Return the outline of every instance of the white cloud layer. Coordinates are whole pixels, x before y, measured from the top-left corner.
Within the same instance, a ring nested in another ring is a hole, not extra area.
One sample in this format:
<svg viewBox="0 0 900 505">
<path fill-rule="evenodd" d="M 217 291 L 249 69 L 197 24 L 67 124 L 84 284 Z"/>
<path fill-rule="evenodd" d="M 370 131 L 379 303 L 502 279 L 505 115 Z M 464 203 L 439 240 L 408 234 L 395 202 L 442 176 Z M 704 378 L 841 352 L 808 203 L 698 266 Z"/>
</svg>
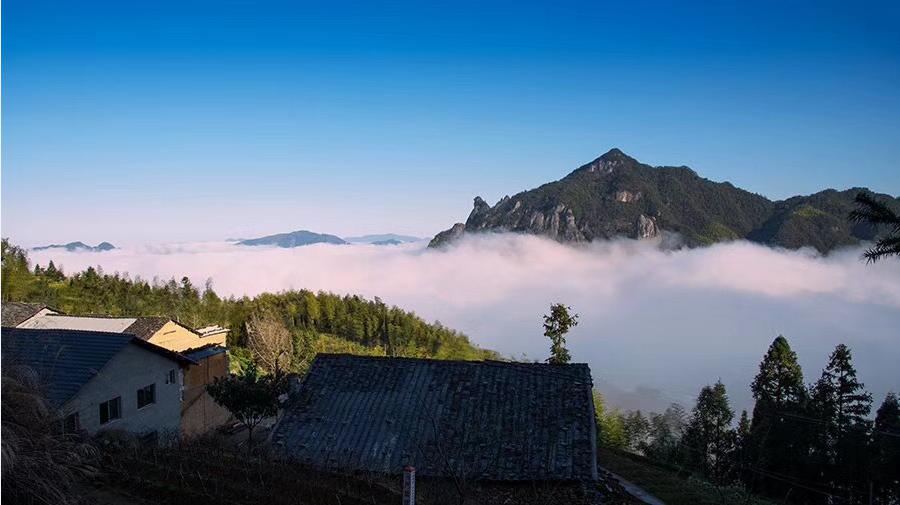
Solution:
<svg viewBox="0 0 900 505">
<path fill-rule="evenodd" d="M 32 260 L 45 265 L 51 258 L 71 273 L 93 265 L 150 279 L 188 276 L 198 285 L 211 277 L 218 293 L 230 296 L 298 288 L 374 296 L 467 333 L 475 343 L 512 356 L 543 360 L 549 346 L 541 331 L 541 316 L 554 301 L 569 304 L 581 315 L 581 324 L 570 333 L 569 345 L 575 360 L 590 363 L 596 382 L 613 402 L 627 408 L 660 409 L 673 400 L 689 406 L 701 386 L 722 378 L 737 409 L 750 407 L 749 385 L 761 357 L 774 336 L 785 334 L 799 355 L 808 383 L 816 379 L 836 343 L 850 344 L 859 375 L 879 403 L 888 390 L 900 391 L 900 261 L 890 259 L 871 266 L 860 260 L 860 249 L 842 250 L 824 257 L 809 251 L 782 251 L 739 241 L 700 249 L 662 252 L 652 244 L 621 240 L 574 248 L 532 236 L 493 235 L 468 238 L 447 251 L 426 250 L 423 243 L 392 247 L 316 245 L 292 249 L 252 248 L 224 243 L 198 243 L 124 249 L 103 253 L 31 252 Z"/>
</svg>

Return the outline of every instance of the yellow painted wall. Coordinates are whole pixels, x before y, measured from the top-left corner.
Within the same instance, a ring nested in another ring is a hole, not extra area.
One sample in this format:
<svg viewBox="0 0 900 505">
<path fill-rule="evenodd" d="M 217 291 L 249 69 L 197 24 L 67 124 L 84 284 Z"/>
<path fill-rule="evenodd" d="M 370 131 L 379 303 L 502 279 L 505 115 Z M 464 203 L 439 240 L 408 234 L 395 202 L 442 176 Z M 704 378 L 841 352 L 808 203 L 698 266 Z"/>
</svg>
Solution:
<svg viewBox="0 0 900 505">
<path fill-rule="evenodd" d="M 173 351 L 182 351 L 197 348 L 212 343 L 225 346 L 226 333 L 206 337 L 202 337 L 186 328 L 172 321 L 169 321 L 149 339 L 149 342 Z"/>
<path fill-rule="evenodd" d="M 228 422 L 231 418 L 230 413 L 223 407 L 217 404 L 205 390 L 205 385 L 213 382 L 215 378 L 227 376 L 228 370 L 228 362 L 226 353 L 221 353 L 201 359 L 199 364 L 190 366 L 185 372 L 182 408 L 182 433 L 187 437 L 201 435 Z"/>
</svg>

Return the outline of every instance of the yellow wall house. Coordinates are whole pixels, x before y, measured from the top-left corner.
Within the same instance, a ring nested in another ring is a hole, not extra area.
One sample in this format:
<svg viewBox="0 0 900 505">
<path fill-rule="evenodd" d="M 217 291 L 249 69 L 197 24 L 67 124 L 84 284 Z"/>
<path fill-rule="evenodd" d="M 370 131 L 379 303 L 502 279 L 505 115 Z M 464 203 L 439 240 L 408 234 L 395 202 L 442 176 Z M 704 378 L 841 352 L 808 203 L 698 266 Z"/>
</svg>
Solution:
<svg viewBox="0 0 900 505">
<path fill-rule="evenodd" d="M 217 378 L 228 375 L 227 340 L 228 329 L 220 327 L 209 327 L 196 331 L 166 317 L 151 316 L 147 317 L 75 316 L 66 315 L 42 306 L 24 307 L 28 304 L 19 304 L 23 307 L 4 307 L 4 325 L 20 328 L 43 329 L 61 329 L 95 331 L 118 333 L 128 333 L 163 348 L 180 353 L 198 364 L 189 366 L 183 375 L 182 392 L 182 434 L 188 436 L 202 434 L 229 421 L 230 415 L 227 410 L 215 403 L 206 391 L 205 386 Z"/>
</svg>

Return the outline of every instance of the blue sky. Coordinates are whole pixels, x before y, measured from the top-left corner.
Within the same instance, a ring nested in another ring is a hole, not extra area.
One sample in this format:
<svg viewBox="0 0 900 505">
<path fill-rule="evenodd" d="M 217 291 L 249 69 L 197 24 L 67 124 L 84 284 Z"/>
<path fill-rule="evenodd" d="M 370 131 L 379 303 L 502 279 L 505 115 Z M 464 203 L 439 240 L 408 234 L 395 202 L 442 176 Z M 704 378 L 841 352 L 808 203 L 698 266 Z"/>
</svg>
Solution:
<svg viewBox="0 0 900 505">
<path fill-rule="evenodd" d="M 302 228 L 345 235 L 388 231 L 426 236 L 465 218 L 475 194 L 492 201 L 557 178 L 615 146 L 649 164 L 688 165 L 703 175 L 776 198 L 834 187 L 867 186 L 880 192 L 900 193 L 900 3 L 801 2 L 627 3 L 509 2 L 318 3 L 229 1 L 119 2 L 7 0 L 2 7 L 2 234 L 24 245 L 73 240 L 123 243 L 243 237 Z"/>
</svg>

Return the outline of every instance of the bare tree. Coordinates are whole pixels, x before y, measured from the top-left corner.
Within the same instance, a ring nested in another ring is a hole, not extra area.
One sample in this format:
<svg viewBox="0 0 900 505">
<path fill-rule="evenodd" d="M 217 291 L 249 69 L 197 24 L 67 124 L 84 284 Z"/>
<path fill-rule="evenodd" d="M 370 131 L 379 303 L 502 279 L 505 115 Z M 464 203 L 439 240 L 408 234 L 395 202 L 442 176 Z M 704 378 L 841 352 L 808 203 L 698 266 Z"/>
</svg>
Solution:
<svg viewBox="0 0 900 505">
<path fill-rule="evenodd" d="M 283 321 L 277 315 L 270 311 L 253 313 L 248 324 L 248 337 L 247 346 L 250 350 L 255 361 L 263 368 L 270 373 L 278 375 L 286 371 L 291 364 L 294 352 L 292 335 L 285 326 Z"/>
</svg>

